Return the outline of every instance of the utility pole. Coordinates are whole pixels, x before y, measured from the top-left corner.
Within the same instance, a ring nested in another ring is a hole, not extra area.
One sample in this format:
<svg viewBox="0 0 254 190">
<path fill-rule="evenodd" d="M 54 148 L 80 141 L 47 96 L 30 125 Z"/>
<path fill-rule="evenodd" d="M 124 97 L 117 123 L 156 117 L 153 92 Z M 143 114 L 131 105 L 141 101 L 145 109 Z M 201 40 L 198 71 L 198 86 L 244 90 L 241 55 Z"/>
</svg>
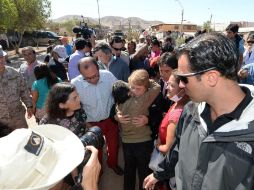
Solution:
<svg viewBox="0 0 254 190">
<path fill-rule="evenodd" d="M 181 34 L 183 31 L 183 27 L 184 13 L 184 9 L 181 2 L 179 1 L 181 0 L 174 0 L 177 1 L 181 8 L 181 19 L 180 32 Z"/>
<path fill-rule="evenodd" d="M 211 13 L 209 21 L 209 23 L 208 34 L 212 28 L 212 11 Z M 211 11 L 211 9 L 209 8 L 207 9 Z"/>
<path fill-rule="evenodd" d="M 131 28 L 131 18 L 128 18 L 129 30 L 130 32 Z"/>
<path fill-rule="evenodd" d="M 99 27 L 101 30 L 101 26 L 100 15 L 99 2 L 98 1 L 100 0 L 97 0 L 97 7 L 99 20 Z"/>
</svg>

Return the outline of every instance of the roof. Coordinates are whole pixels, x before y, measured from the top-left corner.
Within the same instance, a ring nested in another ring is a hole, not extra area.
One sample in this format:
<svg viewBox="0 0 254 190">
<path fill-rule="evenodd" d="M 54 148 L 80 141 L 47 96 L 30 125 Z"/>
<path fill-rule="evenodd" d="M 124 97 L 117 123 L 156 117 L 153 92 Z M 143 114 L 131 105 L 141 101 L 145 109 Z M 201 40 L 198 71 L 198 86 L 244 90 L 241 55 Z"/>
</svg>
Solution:
<svg viewBox="0 0 254 190">
<path fill-rule="evenodd" d="M 170 23 L 164 23 L 153 25 L 150 26 L 153 27 L 163 25 L 181 25 L 181 24 L 180 22 L 174 22 Z M 184 25 L 198 25 L 193 23 L 188 22 L 185 22 L 181 23 Z"/>
</svg>

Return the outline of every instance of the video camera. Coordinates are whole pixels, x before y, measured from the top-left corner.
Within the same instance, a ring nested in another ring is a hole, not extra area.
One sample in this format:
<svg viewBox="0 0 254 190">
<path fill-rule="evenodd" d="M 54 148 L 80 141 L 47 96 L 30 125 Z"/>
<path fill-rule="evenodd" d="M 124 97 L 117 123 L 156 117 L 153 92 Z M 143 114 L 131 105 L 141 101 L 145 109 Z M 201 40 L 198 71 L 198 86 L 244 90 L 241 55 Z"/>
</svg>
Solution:
<svg viewBox="0 0 254 190">
<path fill-rule="evenodd" d="M 80 26 L 74 26 L 73 28 L 73 32 L 76 33 L 76 37 L 78 38 L 79 37 L 83 37 L 85 39 L 89 39 L 94 32 L 94 30 L 93 29 L 88 27 L 87 23 L 84 20 L 84 18 L 81 14 L 82 21 L 80 21 Z"/>
<path fill-rule="evenodd" d="M 86 131 L 86 132 L 80 139 L 83 144 L 85 148 L 85 152 L 83 161 L 78 167 L 78 175 L 75 180 L 75 184 L 72 188 L 72 190 L 80 190 L 82 180 L 83 176 L 82 175 L 83 171 L 83 167 L 85 166 L 89 159 L 91 155 L 91 151 L 87 149 L 86 148 L 87 145 L 91 145 L 98 149 L 102 149 L 105 143 L 102 131 L 101 130 L 98 126 L 94 126 L 90 128 Z"/>
</svg>

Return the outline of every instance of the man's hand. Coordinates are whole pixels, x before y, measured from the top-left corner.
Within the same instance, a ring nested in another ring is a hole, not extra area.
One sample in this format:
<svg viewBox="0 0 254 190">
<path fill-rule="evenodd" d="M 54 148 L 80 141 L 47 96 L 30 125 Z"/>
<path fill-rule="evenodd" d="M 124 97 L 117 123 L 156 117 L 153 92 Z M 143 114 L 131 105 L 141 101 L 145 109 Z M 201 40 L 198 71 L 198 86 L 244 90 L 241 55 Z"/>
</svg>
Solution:
<svg viewBox="0 0 254 190">
<path fill-rule="evenodd" d="M 30 119 L 33 115 L 33 108 L 31 107 L 32 108 L 27 108 L 27 118 Z"/>
<path fill-rule="evenodd" d="M 241 69 L 238 73 L 239 78 L 242 79 L 247 78 L 249 74 L 247 69 Z"/>
<path fill-rule="evenodd" d="M 132 123 L 138 127 L 140 127 L 145 126 L 148 122 L 148 117 L 144 115 L 140 115 L 136 117 L 133 117 Z"/>
<path fill-rule="evenodd" d="M 147 190 L 153 190 L 155 186 L 155 185 L 158 181 L 153 175 L 153 173 L 149 175 L 144 179 L 143 186 L 143 188 Z"/>
<path fill-rule="evenodd" d="M 83 171 L 82 187 L 86 190 L 98 190 L 98 183 L 101 166 L 98 159 L 98 151 L 95 147 L 91 146 L 86 146 L 86 148 L 92 152 L 91 156 L 88 161 L 86 165 L 84 166 Z"/>
</svg>

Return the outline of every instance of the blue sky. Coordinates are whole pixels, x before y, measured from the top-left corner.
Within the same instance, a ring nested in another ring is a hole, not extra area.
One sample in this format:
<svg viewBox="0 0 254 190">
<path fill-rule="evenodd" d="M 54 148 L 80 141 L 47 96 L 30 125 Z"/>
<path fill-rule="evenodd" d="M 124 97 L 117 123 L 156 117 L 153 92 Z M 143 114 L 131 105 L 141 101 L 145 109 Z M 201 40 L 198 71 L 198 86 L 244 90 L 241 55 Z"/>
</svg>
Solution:
<svg viewBox="0 0 254 190">
<path fill-rule="evenodd" d="M 212 23 L 227 23 L 231 21 L 245 21 L 254 22 L 254 1 L 252 0 L 243 1 L 239 0 L 165 0 L 99 0 L 100 13 L 101 17 L 106 16 L 138 17 L 139 17 L 145 20 L 158 20 L 166 23 L 169 22 L 181 22 L 181 11 L 182 9 L 179 3 L 180 2 L 184 10 L 184 20 L 201 25 L 210 19 L 212 13 Z M 51 0 L 52 8 L 52 14 L 51 18 L 58 18 L 65 15 L 82 15 L 95 18 L 98 18 L 97 4 L 97 0 Z"/>
</svg>

